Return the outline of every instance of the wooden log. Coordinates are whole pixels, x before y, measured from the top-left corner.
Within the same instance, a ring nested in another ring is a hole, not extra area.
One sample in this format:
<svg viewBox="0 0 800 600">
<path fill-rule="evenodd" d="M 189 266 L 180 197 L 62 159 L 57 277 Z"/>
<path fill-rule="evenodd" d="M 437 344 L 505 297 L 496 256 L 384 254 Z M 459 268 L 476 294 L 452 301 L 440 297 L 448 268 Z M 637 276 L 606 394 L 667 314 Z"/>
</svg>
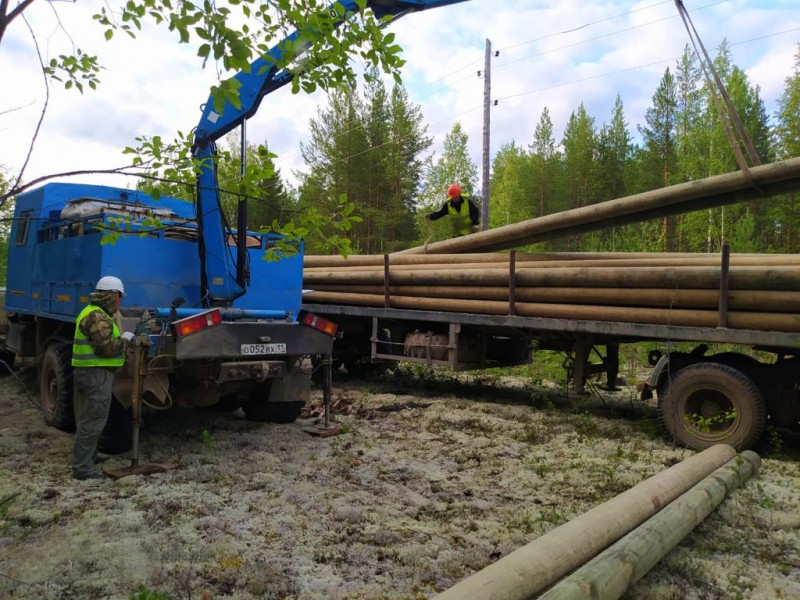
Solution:
<svg viewBox="0 0 800 600">
<path fill-rule="evenodd" d="M 717 310 L 677 309 L 533 303 L 516 301 L 515 306 L 516 314 L 520 316 L 549 318 L 698 327 L 717 327 L 718 315 Z M 483 300 L 389 296 L 389 307 L 422 310 L 477 314 L 508 315 L 508 302 Z M 728 319 L 728 328 L 764 331 L 800 332 L 800 321 L 795 314 L 758 312 L 731 312 Z M 304 295 L 304 302 L 312 303 L 383 307 L 386 299 L 383 295 L 312 291 Z"/>
<path fill-rule="evenodd" d="M 541 287 L 607 287 L 693 289 L 719 289 L 720 270 L 715 267 L 688 267 L 644 267 L 634 268 L 590 267 L 541 269 L 531 268 L 521 268 L 516 271 L 516 282 L 518 286 Z M 483 269 L 470 270 L 400 271 L 392 274 L 392 283 L 398 285 L 463 285 L 486 286 L 506 285 L 508 281 L 508 268 L 488 267 Z M 783 266 L 767 267 L 739 266 L 731 268 L 729 290 L 781 290 L 800 291 L 800 267 Z M 334 269 L 321 273 L 309 273 L 304 279 L 304 284 L 308 287 L 323 283 L 336 283 L 382 285 L 384 278 L 383 269 L 355 272 L 344 269 Z"/>
<path fill-rule="evenodd" d="M 517 261 L 567 261 L 590 260 L 635 259 L 672 259 L 679 264 L 682 259 L 691 259 L 701 257 L 716 257 L 719 261 L 719 254 L 678 252 L 544 252 L 540 253 L 517 253 Z M 508 263 L 510 254 L 502 252 L 486 253 L 436 254 L 431 255 L 421 254 L 390 254 L 391 265 L 408 264 L 424 264 L 459 263 L 464 261 L 489 263 L 494 262 Z M 346 258 L 340 255 L 304 255 L 304 267 L 382 266 L 383 262 L 383 255 L 351 255 Z M 737 253 L 730 256 L 757 260 L 765 257 L 769 260 L 782 260 L 797 261 L 799 256 L 792 254 Z"/>
<path fill-rule="evenodd" d="M 634 253 L 612 252 L 544 252 L 540 253 L 517 253 L 518 260 L 535 261 L 566 260 L 584 260 L 626 258 L 656 258 L 671 257 L 677 259 L 684 257 L 690 258 L 698 255 L 698 253 Z M 510 254 L 501 252 L 492 253 L 471 253 L 427 255 L 423 254 L 390 254 L 390 261 L 392 265 L 459 263 L 465 261 L 487 263 L 499 262 L 508 264 Z M 346 257 L 339 255 L 304 255 L 304 268 L 356 266 L 383 266 L 383 255 L 350 255 Z"/>
<path fill-rule="evenodd" d="M 615 600 L 624 594 L 630 586 L 641 578 L 715 509 L 733 490 L 742 485 L 760 469 L 761 458 L 753 451 L 745 451 L 714 472 L 657 514 L 540 596 L 538 600 Z"/>
<path fill-rule="evenodd" d="M 516 268 L 542 268 L 613 267 L 617 268 L 655 266 L 679 267 L 686 266 L 719 266 L 722 258 L 718 255 L 704 254 L 696 256 L 677 258 L 672 257 L 608 258 L 583 259 L 543 260 L 516 259 Z M 502 267 L 508 263 L 508 258 L 504 261 L 474 260 L 472 255 L 462 255 L 460 261 L 451 260 L 440 262 L 432 260 L 422 263 L 390 262 L 391 271 L 434 270 L 445 268 L 452 269 L 481 269 L 489 267 Z M 730 265 L 763 267 L 770 266 L 800 266 L 800 255 L 775 255 L 743 256 L 731 255 Z M 317 274 L 329 271 L 345 269 L 350 272 L 356 272 L 374 270 L 383 264 L 343 264 L 336 266 L 304 266 L 304 273 Z M 437 256 L 422 255 L 429 259 Z M 422 258 L 415 255 L 409 257 Z"/>
<path fill-rule="evenodd" d="M 720 293 L 716 290 L 693 290 L 657 288 L 599 288 L 553 287 L 542 288 L 516 287 L 515 296 L 518 301 L 538 303 L 652 307 L 695 308 L 712 310 L 718 307 Z M 437 286 L 392 285 L 388 292 L 393 296 L 509 301 L 509 291 L 508 286 Z M 792 291 L 755 290 L 743 291 L 729 292 L 728 306 L 731 310 L 800 313 L 800 292 Z M 337 292 L 363 294 L 384 294 L 383 286 L 332 284 L 318 284 L 313 286 L 314 292 Z"/>
<path fill-rule="evenodd" d="M 518 246 L 641 221 L 658 217 L 758 199 L 762 197 L 800 189 L 800 157 L 755 167 L 749 171 L 752 180 L 739 171 L 681 184 L 545 216 L 502 227 L 405 250 L 395 254 L 424 254 L 482 252 L 514 248 Z"/>
<path fill-rule="evenodd" d="M 442 254 L 434 256 L 422 255 L 390 255 L 390 261 L 392 265 L 410 265 L 436 263 L 436 264 L 459 263 L 467 259 L 475 263 L 508 262 L 508 255 L 501 253 L 474 253 L 472 254 Z M 338 255 L 304 255 L 304 268 L 335 268 L 349 266 L 383 266 L 383 255 L 352 255 L 345 257 Z"/>
<path fill-rule="evenodd" d="M 734 448 L 721 443 L 699 453 L 639 484 L 610 500 L 592 509 L 504 557 L 438 595 L 436 600 L 527 600 L 582 564 L 635 528 L 735 456 Z"/>
</svg>

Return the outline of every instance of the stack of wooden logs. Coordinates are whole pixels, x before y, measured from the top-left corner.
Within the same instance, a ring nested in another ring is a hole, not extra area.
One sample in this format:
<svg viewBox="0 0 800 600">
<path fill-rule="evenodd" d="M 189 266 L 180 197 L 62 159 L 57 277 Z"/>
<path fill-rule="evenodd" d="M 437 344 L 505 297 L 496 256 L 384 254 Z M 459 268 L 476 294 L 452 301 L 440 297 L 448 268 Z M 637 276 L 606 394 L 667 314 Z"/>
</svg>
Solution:
<svg viewBox="0 0 800 600">
<path fill-rule="evenodd" d="M 800 255 L 733 254 L 725 261 L 720 255 L 687 253 L 508 253 L 408 255 L 307 256 L 304 265 L 304 287 L 312 291 L 303 296 L 306 303 L 353 305 L 469 313 L 703 327 L 723 327 L 767 331 L 800 332 Z"/>
</svg>

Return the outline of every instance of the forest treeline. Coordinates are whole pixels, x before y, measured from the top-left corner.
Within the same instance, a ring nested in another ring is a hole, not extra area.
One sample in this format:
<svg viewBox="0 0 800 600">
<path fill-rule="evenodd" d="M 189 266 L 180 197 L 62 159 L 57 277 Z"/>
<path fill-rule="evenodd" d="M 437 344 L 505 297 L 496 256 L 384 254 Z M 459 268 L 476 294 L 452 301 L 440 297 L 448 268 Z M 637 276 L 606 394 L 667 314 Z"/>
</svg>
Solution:
<svg viewBox="0 0 800 600">
<path fill-rule="evenodd" d="M 679 60 L 665 70 L 641 124 L 636 124 L 635 134 L 625 116 L 623 97 L 617 96 L 611 115 L 600 124 L 582 103 L 573 110 L 558 140 L 548 107 L 529 125 L 530 139 L 505 142 L 491 161 L 490 228 L 739 169 L 699 63 L 687 46 Z M 385 253 L 450 236 L 445 219 L 432 224 L 423 215 L 442 204 L 447 183 L 458 182 L 469 192 L 478 193 L 478 170 L 467 152 L 468 138 L 458 122 L 447 135 L 440 156 L 428 154 L 431 144 L 419 107 L 410 102 L 402 86 L 387 90 L 377 76 L 365 89 L 336 92 L 311 122 L 311 139 L 300 148 L 307 167 L 294 194 L 280 184 L 283 196 L 271 203 L 278 210 L 299 211 L 311 206 L 333 215 L 344 195 L 364 220 L 352 226 L 353 251 L 364 253 Z M 530 250 L 633 251 L 719 251 L 724 242 L 737 252 L 797 252 L 800 245 L 800 212 L 796 193 L 681 215 L 533 245 Z M 800 44 L 796 52 L 793 72 L 787 75 L 775 115 L 768 115 L 758 86 L 732 61 L 728 43 L 722 43 L 713 62 L 763 164 L 800 155 Z M 320 251 L 312 242 L 306 252 Z"/>
</svg>

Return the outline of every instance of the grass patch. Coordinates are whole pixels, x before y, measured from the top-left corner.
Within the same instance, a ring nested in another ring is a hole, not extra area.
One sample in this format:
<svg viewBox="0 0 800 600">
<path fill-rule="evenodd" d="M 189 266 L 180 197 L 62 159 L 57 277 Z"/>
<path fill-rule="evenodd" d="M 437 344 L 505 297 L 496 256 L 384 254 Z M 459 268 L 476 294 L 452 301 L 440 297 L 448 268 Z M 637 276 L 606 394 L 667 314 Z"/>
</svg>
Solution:
<svg viewBox="0 0 800 600">
<path fill-rule="evenodd" d="M 15 520 L 8 519 L 7 515 L 9 510 L 16 499 L 22 492 L 15 492 L 2 497 L 0 497 L 0 531 L 5 531 L 16 524 Z"/>
</svg>

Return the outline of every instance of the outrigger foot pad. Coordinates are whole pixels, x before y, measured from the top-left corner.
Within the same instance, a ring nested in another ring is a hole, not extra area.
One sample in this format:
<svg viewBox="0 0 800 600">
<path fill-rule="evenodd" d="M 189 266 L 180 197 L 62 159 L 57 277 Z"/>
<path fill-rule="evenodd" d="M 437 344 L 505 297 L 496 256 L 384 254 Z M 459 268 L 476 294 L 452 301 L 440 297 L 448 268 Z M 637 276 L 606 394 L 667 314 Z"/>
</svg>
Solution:
<svg viewBox="0 0 800 600">
<path fill-rule="evenodd" d="M 165 466 L 154 464 L 142 464 L 138 465 L 133 465 L 116 469 L 104 469 L 102 473 L 115 480 L 132 475 L 149 475 L 164 472 L 168 470 Z"/>
<path fill-rule="evenodd" d="M 334 436 L 343 433 L 343 429 L 342 425 L 333 425 L 328 427 L 304 427 L 303 431 L 313 436 L 326 438 Z"/>
</svg>

